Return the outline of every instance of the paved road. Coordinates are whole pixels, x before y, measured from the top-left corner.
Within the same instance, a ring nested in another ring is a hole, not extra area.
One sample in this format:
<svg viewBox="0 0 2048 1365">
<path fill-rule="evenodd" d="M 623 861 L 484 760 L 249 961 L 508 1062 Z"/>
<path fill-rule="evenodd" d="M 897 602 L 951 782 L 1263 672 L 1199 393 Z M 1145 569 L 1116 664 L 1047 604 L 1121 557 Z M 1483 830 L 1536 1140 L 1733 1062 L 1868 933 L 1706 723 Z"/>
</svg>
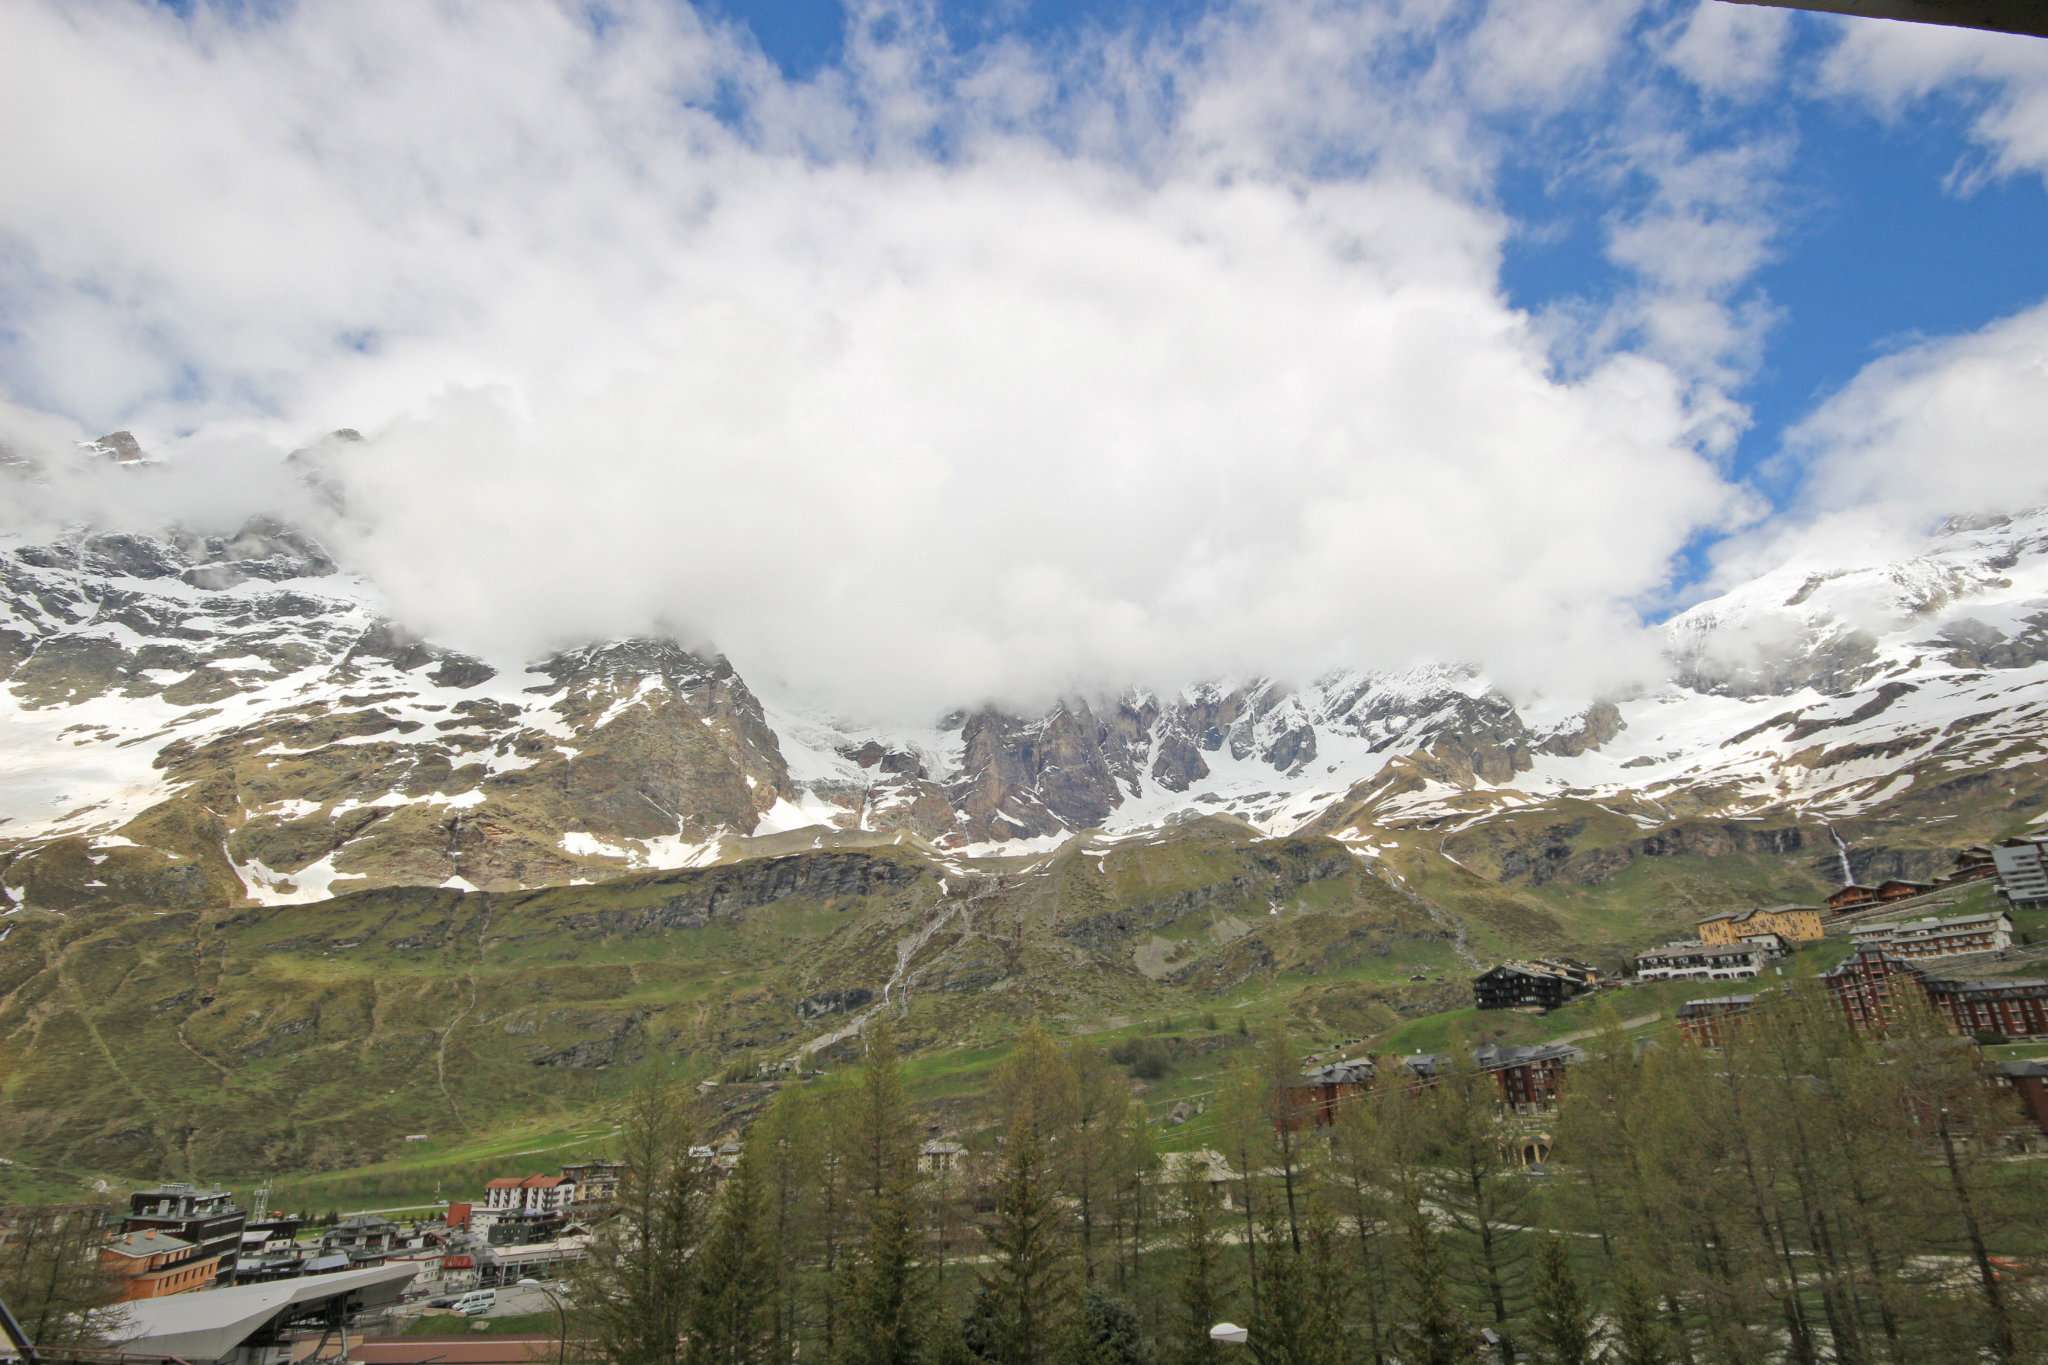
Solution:
<svg viewBox="0 0 2048 1365">
<path fill-rule="evenodd" d="M 1661 1011 L 1653 1011 L 1620 1021 L 1621 1030 L 1626 1032 L 1648 1026 L 1662 1017 Z M 1570 1044 L 1597 1036 L 1603 1031 L 1597 1027 L 1570 1032 L 1548 1041 L 1560 1044 Z"/>
<path fill-rule="evenodd" d="M 497 1289 L 495 1306 L 484 1317 L 503 1317 L 554 1311 L 554 1305 L 544 1293 L 537 1289 L 523 1288 L 516 1285 Z M 567 1296 L 557 1289 L 557 1295 L 567 1302 Z M 548 1280 L 549 1288 L 554 1288 L 557 1282 Z"/>
</svg>

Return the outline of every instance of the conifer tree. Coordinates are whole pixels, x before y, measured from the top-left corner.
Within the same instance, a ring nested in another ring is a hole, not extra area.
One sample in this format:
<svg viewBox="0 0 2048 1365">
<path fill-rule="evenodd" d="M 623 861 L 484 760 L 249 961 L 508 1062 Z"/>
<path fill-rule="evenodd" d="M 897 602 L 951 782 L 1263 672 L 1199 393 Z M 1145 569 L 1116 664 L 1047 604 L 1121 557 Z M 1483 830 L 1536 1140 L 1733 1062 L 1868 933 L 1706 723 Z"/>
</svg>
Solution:
<svg viewBox="0 0 2048 1365">
<path fill-rule="evenodd" d="M 993 1365 L 1044 1365 L 1061 1341 L 1071 1307 L 1072 1285 L 1069 1249 L 1061 1222 L 1055 1179 L 1041 1139 L 1027 1112 L 1019 1114 L 1007 1133 L 992 1222 L 986 1234 L 989 1264 L 982 1277 L 985 1327 L 981 1349 Z"/>
<path fill-rule="evenodd" d="M 1460 1279 L 1473 1291 L 1499 1339 L 1499 1356 L 1504 1365 L 1515 1358 L 1514 1327 L 1525 1299 L 1529 1252 L 1528 1186 L 1505 1149 L 1498 1126 L 1499 1098 L 1496 1079 L 1487 1074 L 1455 1067 L 1444 1072 L 1429 1092 L 1425 1107 L 1432 1202 L 1447 1215 L 1457 1236 L 1453 1244 Z"/>
<path fill-rule="evenodd" d="M 1418 1207 L 1403 1212 L 1400 1231 L 1402 1280 L 1405 1290 L 1405 1308 L 1392 1333 L 1395 1357 L 1405 1365 L 1476 1365 L 1478 1343 L 1454 1305 L 1446 1256 L 1426 1210 Z"/>
<path fill-rule="evenodd" d="M 849 1365 L 910 1365 L 917 1357 L 927 1309 L 923 1272 L 918 1255 L 919 1230 L 914 1139 L 891 1032 L 884 1027 L 871 1039 L 869 1056 L 860 1077 L 845 1156 L 858 1210 L 859 1249 L 850 1263 L 846 1322 L 841 1357 Z"/>
<path fill-rule="evenodd" d="M 1608 1365 L 1670 1365 L 1665 1332 L 1659 1317 L 1657 1305 L 1640 1275 L 1632 1266 L 1623 1265 L 1615 1284 L 1612 1343 L 1606 1358 Z"/>
<path fill-rule="evenodd" d="M 1061 1365 L 1152 1365 L 1152 1357 L 1143 1338 L 1137 1316 L 1126 1303 L 1089 1287 L 1083 1291 L 1080 1309 L 1070 1329 L 1067 1345 L 1060 1357 Z"/>
<path fill-rule="evenodd" d="M 682 1094 L 664 1078 L 655 1077 L 640 1085 L 628 1099 L 621 1129 L 621 1156 L 625 1166 L 618 1195 L 619 1216 L 601 1224 L 572 1276 L 573 1292 L 595 1353 L 614 1365 L 674 1365 L 682 1357 L 681 1345 L 693 1298 L 694 1256 L 703 1228 L 707 1172 L 690 1156 L 691 1130 Z"/>
<path fill-rule="evenodd" d="M 1260 1231 L 1261 1292 L 1248 1322 L 1250 1350 L 1260 1365 L 1321 1365 L 1323 1357 L 1307 1256 L 1295 1250 L 1284 1206 L 1275 1200 L 1269 1204 Z"/>
<path fill-rule="evenodd" d="M 1330 1135 L 1328 1188 L 1357 1267 L 1351 1279 L 1359 1358 L 1371 1365 L 1385 1365 L 1387 1358 L 1389 1298 L 1391 1290 L 1390 1243 L 1396 1212 L 1418 1185 L 1408 1121 L 1414 1104 L 1404 1089 L 1389 1087 L 1339 1106 Z"/>
<path fill-rule="evenodd" d="M 820 1172 L 820 1134 L 813 1101 L 803 1089 L 786 1089 L 779 1094 L 749 1135 L 748 1154 L 756 1158 L 763 1192 L 762 1235 L 771 1290 L 769 1312 L 769 1358 L 778 1362 L 791 1360 L 799 1337 L 800 1264 L 811 1256 L 813 1201 Z"/>
<path fill-rule="evenodd" d="M 1175 1295 L 1177 1302 L 1166 1354 L 1171 1365 L 1223 1365 L 1219 1348 L 1209 1331 L 1222 1317 L 1225 1298 L 1221 1281 L 1223 1265 L 1223 1239 L 1217 1202 L 1201 1169 L 1188 1162 L 1175 1184 L 1172 1206 L 1173 1245 L 1179 1266 Z"/>
<path fill-rule="evenodd" d="M 1133 1105 L 1128 1085 L 1098 1049 L 1082 1041 L 1069 1046 L 1064 1059 L 1071 1096 L 1060 1163 L 1063 1187 L 1075 1210 L 1083 1282 L 1094 1283 L 1103 1254 L 1104 1228 L 1111 1218 L 1118 1188 L 1123 1144 Z"/>
<path fill-rule="evenodd" d="M 1533 1334 L 1538 1342 L 1540 1365 L 1591 1365 L 1598 1357 L 1598 1342 L 1594 1314 L 1572 1269 L 1564 1241 L 1553 1236 L 1544 1241 L 1539 1257 Z"/>
<path fill-rule="evenodd" d="M 720 1191 L 707 1235 L 694 1263 L 695 1290 L 689 1326 L 688 1365 L 759 1365 L 770 1357 L 770 1322 L 777 1292 L 764 1233 L 766 1191 L 757 1169 L 761 1160 L 751 1142 L 727 1177 Z"/>
</svg>

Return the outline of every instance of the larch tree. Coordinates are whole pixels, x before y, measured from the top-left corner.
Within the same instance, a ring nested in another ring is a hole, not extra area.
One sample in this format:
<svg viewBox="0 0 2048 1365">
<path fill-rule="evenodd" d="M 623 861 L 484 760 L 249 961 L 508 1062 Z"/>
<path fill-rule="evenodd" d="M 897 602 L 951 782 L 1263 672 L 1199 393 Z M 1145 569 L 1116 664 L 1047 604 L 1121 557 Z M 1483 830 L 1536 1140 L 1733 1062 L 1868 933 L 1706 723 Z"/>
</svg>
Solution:
<svg viewBox="0 0 2048 1365">
<path fill-rule="evenodd" d="M 850 1365 L 909 1365 L 917 1358 L 928 1309 L 921 1248 L 915 1136 L 897 1064 L 894 1034 L 884 1027 L 871 1039 L 869 1054 L 858 1081 L 843 1152 L 855 1206 L 859 1248 L 849 1263 L 846 1324 L 839 1357 Z"/>
<path fill-rule="evenodd" d="M 1194 1160 L 1184 1158 L 1172 1187 L 1170 1206 L 1171 1245 L 1177 1262 L 1176 1282 L 1173 1288 L 1174 1310 L 1166 1336 L 1168 1365 L 1224 1365 L 1219 1347 L 1209 1332 L 1222 1319 L 1226 1302 L 1224 1241 L 1218 1197 L 1211 1187 L 1206 1170 Z"/>
<path fill-rule="evenodd" d="M 621 1128 L 620 1154 L 625 1166 L 618 1197 L 618 1216 L 600 1225 L 570 1280 L 594 1352 L 613 1365 L 675 1365 L 682 1357 L 682 1343 L 694 1295 L 695 1253 L 704 1229 L 708 1174 L 690 1154 L 692 1127 L 678 1086 L 655 1077 L 637 1087 L 627 1100 Z"/>
<path fill-rule="evenodd" d="M 1534 1312 L 1531 1330 L 1541 1365 L 1595 1365 L 1601 1353 L 1595 1314 L 1572 1267 L 1565 1242 L 1554 1235 L 1544 1241 L 1538 1260 Z"/>
<path fill-rule="evenodd" d="M 973 1343 L 993 1365 L 1046 1365 L 1065 1336 L 1075 1291 L 1071 1249 L 1062 1213 L 1057 1179 L 1040 1134 L 1027 1112 L 1019 1112 L 1006 1135 L 994 1196 L 993 1215 L 985 1231 L 986 1259 L 978 1308 L 983 1319 L 979 1339 Z"/>
<path fill-rule="evenodd" d="M 694 1296 L 690 1314 L 687 1365 L 760 1365 L 771 1357 L 773 1313 L 778 1295 L 767 1235 L 767 1190 L 758 1170 L 763 1160 L 750 1142 L 719 1190 L 709 1229 L 694 1264 Z"/>
</svg>

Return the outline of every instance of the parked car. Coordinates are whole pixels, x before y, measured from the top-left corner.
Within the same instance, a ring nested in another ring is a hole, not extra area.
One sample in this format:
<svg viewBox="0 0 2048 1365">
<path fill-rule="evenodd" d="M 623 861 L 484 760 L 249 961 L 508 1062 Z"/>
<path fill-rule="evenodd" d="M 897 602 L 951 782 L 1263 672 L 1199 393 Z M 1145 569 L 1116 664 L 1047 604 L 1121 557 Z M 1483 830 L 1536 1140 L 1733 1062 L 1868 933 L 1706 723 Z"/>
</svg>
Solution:
<svg viewBox="0 0 2048 1365">
<path fill-rule="evenodd" d="M 484 1289 L 469 1292 L 456 1298 L 450 1306 L 455 1313 L 465 1316 L 480 1316 L 489 1312 L 495 1305 L 495 1289 Z"/>
</svg>

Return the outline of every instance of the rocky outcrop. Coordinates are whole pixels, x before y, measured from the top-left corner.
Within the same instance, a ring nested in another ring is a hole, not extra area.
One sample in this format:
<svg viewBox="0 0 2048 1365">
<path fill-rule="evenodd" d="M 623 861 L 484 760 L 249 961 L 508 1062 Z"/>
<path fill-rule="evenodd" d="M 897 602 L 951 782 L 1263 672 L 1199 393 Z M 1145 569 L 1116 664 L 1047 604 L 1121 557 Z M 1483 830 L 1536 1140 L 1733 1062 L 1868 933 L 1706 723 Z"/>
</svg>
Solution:
<svg viewBox="0 0 2048 1365">
<path fill-rule="evenodd" d="M 751 861 L 634 882 L 635 899 L 646 902 L 628 907 L 576 908 L 573 894 L 555 893 L 564 907 L 553 915 L 555 923 L 580 935 L 627 936 L 702 928 L 715 921 L 736 919 L 751 909 L 792 898 L 823 902 L 855 899 L 902 889 L 927 875 L 923 867 L 913 861 L 859 852 L 809 854 Z"/>
<path fill-rule="evenodd" d="M 797 1002 L 795 1009 L 798 1019 L 811 1021 L 832 1015 L 852 1012 L 867 1006 L 874 998 L 873 992 L 863 986 L 817 993 Z"/>
<path fill-rule="evenodd" d="M 1626 727 L 1618 708 L 1611 701 L 1599 701 L 1590 706 L 1579 717 L 1545 736 L 1537 746 L 1538 752 L 1557 756 L 1576 757 L 1607 744 L 1619 736 Z"/>
</svg>

